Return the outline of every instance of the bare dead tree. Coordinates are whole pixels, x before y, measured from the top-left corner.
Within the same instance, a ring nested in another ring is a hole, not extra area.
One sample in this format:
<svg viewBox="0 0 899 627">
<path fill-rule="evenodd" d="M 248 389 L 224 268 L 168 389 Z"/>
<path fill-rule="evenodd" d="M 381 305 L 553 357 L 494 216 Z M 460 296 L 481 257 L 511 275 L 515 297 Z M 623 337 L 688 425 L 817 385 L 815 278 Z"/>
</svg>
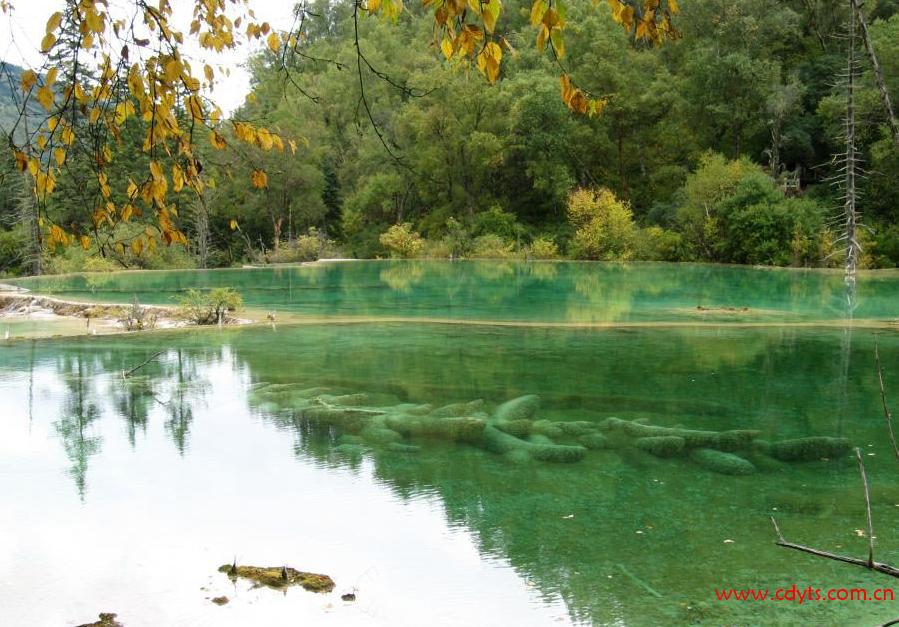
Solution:
<svg viewBox="0 0 899 627">
<path fill-rule="evenodd" d="M 836 169 L 832 182 L 841 192 L 842 206 L 835 221 L 839 222 L 841 232 L 835 241 L 840 245 L 837 251 L 845 254 L 845 270 L 847 283 L 853 285 L 861 253 L 861 247 L 858 235 L 860 220 L 858 208 L 858 182 L 861 174 L 860 157 L 856 143 L 856 121 L 855 98 L 856 78 L 859 70 L 856 52 L 857 27 L 856 12 L 850 11 L 845 38 L 847 43 L 846 48 L 846 69 L 838 78 L 838 83 L 845 91 L 846 104 L 843 133 L 843 150 L 835 155 L 832 162 Z"/>
</svg>

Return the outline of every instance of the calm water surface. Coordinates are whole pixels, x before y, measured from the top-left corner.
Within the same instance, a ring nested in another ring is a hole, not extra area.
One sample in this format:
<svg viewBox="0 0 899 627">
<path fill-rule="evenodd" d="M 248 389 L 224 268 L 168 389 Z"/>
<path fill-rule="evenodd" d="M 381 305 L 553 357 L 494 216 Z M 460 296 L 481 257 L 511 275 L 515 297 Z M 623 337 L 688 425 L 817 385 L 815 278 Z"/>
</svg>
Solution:
<svg viewBox="0 0 899 627">
<path fill-rule="evenodd" d="M 558 323 L 742 321 L 796 322 L 841 319 L 847 316 L 844 282 L 840 271 L 773 269 L 695 264 L 618 264 L 531 262 L 365 261 L 255 269 L 133 272 L 52 276 L 9 281 L 23 287 L 68 298 L 100 302 L 130 302 L 135 295 L 145 304 L 172 304 L 180 293 L 190 288 L 234 287 L 242 293 L 246 306 L 313 316 L 401 317 L 553 322 Z M 852 314 L 855 318 L 894 319 L 899 315 L 899 271 L 861 272 Z"/>
<path fill-rule="evenodd" d="M 865 555 L 864 503 L 852 457 L 767 467 L 748 477 L 715 474 L 682 457 L 660 459 L 631 447 L 591 450 L 577 463 L 555 464 L 496 454 L 477 444 L 411 437 L 399 445 L 367 442 L 358 447 L 346 428 L 311 419 L 300 408 L 308 394 L 367 394 L 366 408 L 484 401 L 484 412 L 524 393 L 541 396 L 540 419 L 598 423 L 609 416 L 698 429 L 758 429 L 766 441 L 825 434 L 847 438 L 866 453 L 880 561 L 899 562 L 899 484 L 886 437 L 872 365 L 874 330 L 777 325 L 750 329 L 703 318 L 686 327 L 582 329 L 421 323 L 313 324 L 6 342 L 0 348 L 0 625 L 76 625 L 113 610 L 126 625 L 500 625 L 879 624 L 899 614 L 898 603 L 728 603 L 715 601 L 715 587 L 881 587 L 891 583 L 861 570 L 777 549 L 769 519 L 773 513 L 789 538 L 838 552 Z M 301 298 L 280 283 L 311 270 L 250 271 L 273 287 L 255 304 L 313 314 L 390 315 L 392 298 L 407 316 L 547 321 L 692 319 L 696 305 L 745 307 L 793 321 L 838 319 L 842 293 L 827 274 L 693 267 L 668 267 L 669 285 L 660 266 L 552 265 L 556 278 L 538 279 L 518 265 L 503 280 L 472 264 L 358 264 L 326 267 L 318 286 L 306 280 Z M 338 584 L 332 595 L 250 588 L 215 571 L 236 556 L 244 564 L 291 566 L 330 574 Z M 96 298 L 130 298 L 128 284 L 147 302 L 219 273 L 104 276 L 122 290 L 95 291 Z M 894 281 L 875 275 L 861 281 L 854 317 L 895 318 Z M 899 335 L 888 327 L 877 336 L 888 379 L 899 390 Z M 385 286 L 384 270 L 423 268 L 417 283 Z M 244 274 L 221 273 L 241 280 L 248 301 L 261 296 L 262 280 L 243 282 Z M 163 350 L 127 382 L 120 372 Z M 577 292 L 576 282 L 596 280 L 601 292 Z M 232 602 L 217 608 L 208 598 L 225 594 Z M 617 287 L 608 274 L 639 279 Z M 357 602 L 344 604 L 339 594 L 356 590 Z M 164 277 L 169 289 L 143 284 Z"/>
</svg>

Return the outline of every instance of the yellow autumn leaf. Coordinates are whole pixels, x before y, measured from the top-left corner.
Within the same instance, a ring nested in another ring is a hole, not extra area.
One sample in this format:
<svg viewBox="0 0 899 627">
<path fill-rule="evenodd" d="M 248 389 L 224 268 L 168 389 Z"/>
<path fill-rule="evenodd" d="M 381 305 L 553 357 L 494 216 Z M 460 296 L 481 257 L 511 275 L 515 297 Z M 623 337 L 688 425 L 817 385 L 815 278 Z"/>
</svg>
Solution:
<svg viewBox="0 0 899 627">
<path fill-rule="evenodd" d="M 172 177 L 173 191 L 178 192 L 183 189 L 184 183 L 184 175 L 182 170 L 176 163 L 172 167 Z"/>
<path fill-rule="evenodd" d="M 134 206 L 127 204 L 121 208 L 121 219 L 127 222 L 130 218 L 134 210 Z"/>
<path fill-rule="evenodd" d="M 56 147 L 53 152 L 55 160 L 58 166 L 62 166 L 65 161 L 66 153 L 64 149 L 60 147 Z"/>
<path fill-rule="evenodd" d="M 104 29 L 104 24 L 102 16 L 97 11 L 90 7 L 85 13 L 85 20 L 88 28 L 95 33 L 101 33 Z"/>
<path fill-rule="evenodd" d="M 236 219 L 231 219 L 229 222 L 230 229 L 233 231 L 237 229 L 238 227 L 238 223 Z"/>
<path fill-rule="evenodd" d="M 37 76 L 35 72 L 31 70 L 26 70 L 22 72 L 20 79 L 22 90 L 23 92 L 27 92 L 36 84 L 37 80 Z"/>
<path fill-rule="evenodd" d="M 191 95 L 188 99 L 188 107 L 194 120 L 200 121 L 204 121 L 204 113 L 201 101 L 197 96 Z"/>
<path fill-rule="evenodd" d="M 61 12 L 56 12 L 51 15 L 46 24 L 46 32 L 49 33 L 55 31 L 61 25 L 62 17 L 63 17 Z"/>
<path fill-rule="evenodd" d="M 535 0 L 532 6 L 530 14 L 530 23 L 533 27 L 542 22 L 544 14 L 548 8 L 546 2 L 543 0 Z"/>
<path fill-rule="evenodd" d="M 272 32 L 267 39 L 267 45 L 271 51 L 277 53 L 280 49 L 281 42 L 280 38 L 276 33 Z"/>
<path fill-rule="evenodd" d="M 166 63 L 164 76 L 167 81 L 172 82 L 176 81 L 181 75 L 183 68 L 182 63 L 176 59 L 171 59 Z"/>
<path fill-rule="evenodd" d="M 91 241 L 89 237 L 85 235 L 81 235 L 79 239 L 80 239 L 80 243 L 82 247 L 85 251 L 89 249 Z"/>
<path fill-rule="evenodd" d="M 258 169 L 254 169 L 252 173 L 251 179 L 253 187 L 258 189 L 262 189 L 267 187 L 267 174 L 263 171 Z"/>
<path fill-rule="evenodd" d="M 49 87 L 45 85 L 38 90 L 37 97 L 38 102 L 47 110 L 51 110 L 54 104 L 54 93 Z"/>
<path fill-rule="evenodd" d="M 57 40 L 56 36 L 52 33 L 48 33 L 41 39 L 41 52 L 45 53 L 49 52 Z"/>
<path fill-rule="evenodd" d="M 482 16 L 485 27 L 491 34 L 495 29 L 496 23 L 501 11 L 501 4 L 500 0 L 490 0 L 483 9 Z"/>
<path fill-rule="evenodd" d="M 14 153 L 16 164 L 17 169 L 23 173 L 28 167 L 28 159 L 24 152 L 17 150 Z"/>
<path fill-rule="evenodd" d="M 453 56 L 453 45 L 448 37 L 444 37 L 441 43 L 441 50 L 445 58 L 448 60 Z"/>
</svg>

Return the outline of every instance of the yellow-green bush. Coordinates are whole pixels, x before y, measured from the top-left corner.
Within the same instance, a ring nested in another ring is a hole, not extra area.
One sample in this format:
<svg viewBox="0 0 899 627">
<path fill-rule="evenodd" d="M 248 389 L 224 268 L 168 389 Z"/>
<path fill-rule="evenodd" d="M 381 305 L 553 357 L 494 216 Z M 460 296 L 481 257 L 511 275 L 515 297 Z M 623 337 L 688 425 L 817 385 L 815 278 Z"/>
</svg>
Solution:
<svg viewBox="0 0 899 627">
<path fill-rule="evenodd" d="M 556 259 L 560 256 L 558 246 L 554 240 L 548 237 L 541 236 L 534 239 L 529 246 L 528 251 L 531 258 L 545 260 Z"/>
<path fill-rule="evenodd" d="M 398 258 L 414 258 L 420 255 L 424 247 L 424 241 L 419 233 L 413 230 L 410 223 L 394 224 L 378 237 L 381 244 L 387 251 L 391 257 Z"/>
<path fill-rule="evenodd" d="M 623 261 L 633 258 L 637 228 L 633 220 L 633 214 L 628 204 L 616 198 L 609 189 L 577 189 L 568 196 L 567 210 L 569 221 L 577 228 L 571 244 L 571 252 L 574 257 L 581 259 L 616 261 Z"/>
<path fill-rule="evenodd" d="M 515 244 L 506 240 L 498 235 L 491 234 L 487 234 L 475 238 L 469 256 L 478 259 L 508 259 L 515 258 L 519 256 L 515 249 Z"/>
</svg>

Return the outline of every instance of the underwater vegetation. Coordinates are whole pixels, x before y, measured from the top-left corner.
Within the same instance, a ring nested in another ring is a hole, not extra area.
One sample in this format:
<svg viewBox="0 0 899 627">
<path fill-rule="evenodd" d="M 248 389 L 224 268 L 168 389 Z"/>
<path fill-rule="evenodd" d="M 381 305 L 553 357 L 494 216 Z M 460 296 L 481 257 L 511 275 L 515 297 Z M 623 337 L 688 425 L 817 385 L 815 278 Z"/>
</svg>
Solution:
<svg viewBox="0 0 899 627">
<path fill-rule="evenodd" d="M 284 414 L 294 421 L 334 430 L 339 442 L 334 452 L 358 457 L 369 447 L 405 453 L 418 452 L 417 440 L 430 439 L 476 446 L 516 462 L 574 463 L 583 460 L 590 451 L 620 449 L 670 460 L 681 460 L 702 469 L 724 475 L 748 475 L 757 472 L 776 472 L 789 463 L 836 459 L 850 452 L 850 442 L 844 438 L 818 436 L 772 442 L 760 438 L 763 432 L 756 430 L 714 431 L 652 425 L 642 420 L 626 420 L 611 416 L 601 421 L 578 420 L 574 421 L 540 419 L 540 398 L 535 395 L 520 396 L 492 408 L 482 399 L 439 406 L 403 402 L 389 394 L 350 393 L 326 387 L 309 387 L 288 383 L 256 383 L 251 388 L 250 403 L 259 409 L 275 414 Z"/>
</svg>

